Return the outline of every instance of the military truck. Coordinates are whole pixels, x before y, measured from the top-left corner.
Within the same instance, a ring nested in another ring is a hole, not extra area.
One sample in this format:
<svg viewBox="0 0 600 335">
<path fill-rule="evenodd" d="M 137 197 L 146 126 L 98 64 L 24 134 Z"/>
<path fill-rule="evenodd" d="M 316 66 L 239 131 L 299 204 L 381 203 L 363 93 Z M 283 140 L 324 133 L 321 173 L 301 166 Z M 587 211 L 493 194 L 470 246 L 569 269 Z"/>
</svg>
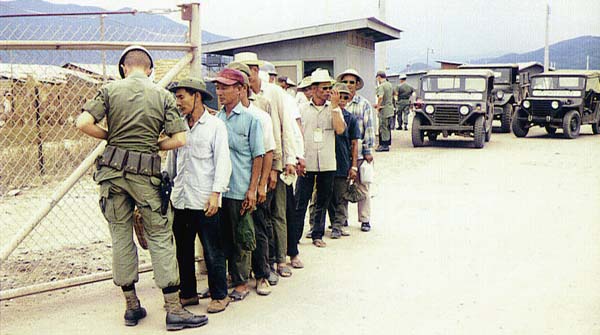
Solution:
<svg viewBox="0 0 600 335">
<path fill-rule="evenodd" d="M 523 100 L 512 122 L 513 133 L 518 137 L 525 137 L 531 127 L 536 126 L 544 127 L 549 134 L 554 135 L 558 129 L 562 128 L 564 137 L 572 140 L 579 136 L 581 125 L 590 124 L 594 134 L 598 134 L 600 130 L 600 71 L 568 70 L 559 70 L 550 72 L 546 72 L 532 76 L 529 97 Z"/>
<path fill-rule="evenodd" d="M 422 77 L 420 86 L 421 108 L 415 110 L 415 115 L 412 125 L 412 142 L 414 147 L 423 146 L 425 136 L 431 141 L 436 141 L 440 134 L 445 138 L 453 134 L 473 138 L 474 147 L 483 148 L 486 142 L 491 139 L 494 110 L 494 97 L 492 93 L 494 85 L 494 73 L 489 70 L 460 69 L 452 70 L 432 70 Z"/>
<path fill-rule="evenodd" d="M 511 129 L 511 121 L 514 111 L 514 107 L 521 103 L 521 86 L 519 82 L 519 66 L 516 64 L 466 64 L 458 67 L 462 69 L 487 69 L 493 71 L 494 75 L 494 88 L 492 92 L 495 97 L 494 119 L 500 121 L 501 125 L 501 132 L 505 133 L 509 133 Z"/>
</svg>

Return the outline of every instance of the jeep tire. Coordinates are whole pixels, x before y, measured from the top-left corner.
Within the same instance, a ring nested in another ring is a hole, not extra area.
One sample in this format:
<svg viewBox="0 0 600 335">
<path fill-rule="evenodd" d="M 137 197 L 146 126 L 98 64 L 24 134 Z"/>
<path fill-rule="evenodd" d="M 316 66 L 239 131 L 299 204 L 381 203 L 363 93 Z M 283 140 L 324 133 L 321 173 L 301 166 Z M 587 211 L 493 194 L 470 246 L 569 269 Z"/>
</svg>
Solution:
<svg viewBox="0 0 600 335">
<path fill-rule="evenodd" d="M 507 103 L 503 108 L 503 113 L 501 116 L 501 132 L 504 133 L 510 133 L 511 129 L 511 122 L 513 111 L 513 107 L 511 103 Z"/>
<path fill-rule="evenodd" d="M 414 118 L 413 119 L 411 131 L 413 147 L 420 147 L 424 146 L 424 133 L 425 132 L 420 129 L 422 121 L 421 116 L 417 115 L 416 114 Z"/>
<path fill-rule="evenodd" d="M 482 114 L 481 116 L 477 117 L 474 123 L 474 147 L 477 148 L 482 148 L 484 147 L 486 134 L 485 127 L 485 118 Z"/>
<path fill-rule="evenodd" d="M 563 133 L 565 138 L 572 139 L 577 138 L 580 132 L 581 122 L 581 118 L 579 112 L 574 110 L 571 110 L 564 115 L 563 122 Z"/>
<path fill-rule="evenodd" d="M 600 117 L 599 115 L 598 120 L 595 124 L 592 124 L 592 130 L 593 134 L 600 134 Z"/>
<path fill-rule="evenodd" d="M 518 110 L 515 116 L 512 120 L 511 125 L 512 130 L 515 136 L 520 138 L 523 137 L 527 136 L 529 130 L 527 122 L 519 119 L 520 114 Z"/>
</svg>

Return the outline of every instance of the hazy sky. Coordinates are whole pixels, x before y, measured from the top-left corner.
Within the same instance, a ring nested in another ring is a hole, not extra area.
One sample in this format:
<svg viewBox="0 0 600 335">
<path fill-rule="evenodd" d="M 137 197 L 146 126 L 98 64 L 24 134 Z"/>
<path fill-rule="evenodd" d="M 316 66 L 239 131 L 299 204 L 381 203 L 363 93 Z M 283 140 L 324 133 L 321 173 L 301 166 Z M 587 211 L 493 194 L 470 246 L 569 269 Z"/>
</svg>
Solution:
<svg viewBox="0 0 600 335">
<path fill-rule="evenodd" d="M 399 59 L 401 63 L 425 61 L 427 47 L 435 49 L 430 59 L 447 59 L 463 61 L 480 56 L 497 56 L 509 52 L 526 52 L 542 47 L 544 42 L 545 7 L 548 2 L 551 8 L 550 27 L 550 43 L 583 35 L 600 35 L 600 0 L 403 0 L 386 0 L 387 5 L 386 22 L 404 31 L 399 41 L 387 42 L 389 58 Z M 378 15 L 378 0 L 206 0 L 201 2 L 202 28 L 211 32 L 236 38 L 320 24 Z M 72 3 L 97 6 L 113 10 L 125 7 L 130 7 L 140 10 L 159 8 L 171 8 L 184 1 L 171 0 L 117 1 L 85 0 L 49 0 L 55 3 Z"/>
</svg>

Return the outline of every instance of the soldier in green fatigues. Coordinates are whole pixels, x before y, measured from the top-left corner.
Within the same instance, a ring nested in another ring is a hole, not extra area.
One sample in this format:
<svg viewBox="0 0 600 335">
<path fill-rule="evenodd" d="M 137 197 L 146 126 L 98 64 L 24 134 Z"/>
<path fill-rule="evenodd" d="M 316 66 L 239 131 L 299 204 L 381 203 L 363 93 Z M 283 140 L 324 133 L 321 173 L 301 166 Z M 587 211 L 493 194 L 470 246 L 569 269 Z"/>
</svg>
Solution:
<svg viewBox="0 0 600 335">
<path fill-rule="evenodd" d="M 398 130 L 402 129 L 402 125 L 404 130 L 408 130 L 408 118 L 410 111 L 409 107 L 410 105 L 410 98 L 414 91 L 413 87 L 406 83 L 406 75 L 402 74 L 399 78 L 399 84 L 396 88 L 394 94 L 397 99 L 397 118 Z"/>
<path fill-rule="evenodd" d="M 119 70 L 123 80 L 112 82 L 102 87 L 95 98 L 86 103 L 77 121 L 77 127 L 86 134 L 95 138 L 108 140 L 107 146 L 102 156 L 98 157 L 94 179 L 100 186 L 100 206 L 108 223 L 112 240 L 113 260 L 113 282 L 122 288 L 126 300 L 125 325 L 134 326 L 147 314 L 136 295 L 135 284 L 138 280 L 138 262 L 137 249 L 133 241 L 133 210 L 137 205 L 143 218 L 144 232 L 150 251 L 156 284 L 164 293 L 167 330 L 174 330 L 202 326 L 208 322 L 206 316 L 194 315 L 181 306 L 179 298 L 179 279 L 171 226 L 172 222 L 169 208 L 161 210 L 160 183 L 160 158 L 157 154 L 158 150 L 170 150 L 184 145 L 186 140 L 185 124 L 177 112 L 175 100 L 169 92 L 155 84 L 148 78 L 153 68 L 153 61 L 148 51 L 139 46 L 131 46 L 123 51 L 119 63 Z M 108 130 L 96 125 L 106 116 Z M 167 136 L 166 140 L 157 141 L 162 130 Z"/>
<path fill-rule="evenodd" d="M 389 147 L 391 143 L 390 118 L 394 117 L 393 94 L 393 89 L 391 83 L 386 79 L 386 75 L 384 71 L 377 71 L 376 80 L 378 81 L 379 85 L 376 90 L 377 99 L 377 103 L 374 107 L 378 110 L 379 124 L 379 145 L 376 151 L 380 152 L 385 151 L 389 151 Z"/>
</svg>

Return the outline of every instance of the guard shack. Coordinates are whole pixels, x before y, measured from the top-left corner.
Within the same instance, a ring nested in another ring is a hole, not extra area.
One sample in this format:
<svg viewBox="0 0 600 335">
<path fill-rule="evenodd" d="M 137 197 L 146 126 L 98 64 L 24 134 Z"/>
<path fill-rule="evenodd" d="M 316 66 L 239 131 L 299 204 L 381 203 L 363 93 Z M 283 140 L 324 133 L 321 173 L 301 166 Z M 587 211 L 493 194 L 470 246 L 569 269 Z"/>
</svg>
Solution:
<svg viewBox="0 0 600 335">
<path fill-rule="evenodd" d="M 327 69 L 332 77 L 349 68 L 355 68 L 365 81 L 365 85 L 360 94 L 370 99 L 375 96 L 375 43 L 399 39 L 402 31 L 387 24 L 375 18 L 367 18 L 309 27 L 255 36 L 206 44 L 202 46 L 204 53 L 228 56 L 241 52 L 256 52 L 260 59 L 269 61 L 275 65 L 280 76 L 286 76 L 295 82 L 299 82 L 303 77 L 309 75 L 317 68 Z"/>
</svg>

